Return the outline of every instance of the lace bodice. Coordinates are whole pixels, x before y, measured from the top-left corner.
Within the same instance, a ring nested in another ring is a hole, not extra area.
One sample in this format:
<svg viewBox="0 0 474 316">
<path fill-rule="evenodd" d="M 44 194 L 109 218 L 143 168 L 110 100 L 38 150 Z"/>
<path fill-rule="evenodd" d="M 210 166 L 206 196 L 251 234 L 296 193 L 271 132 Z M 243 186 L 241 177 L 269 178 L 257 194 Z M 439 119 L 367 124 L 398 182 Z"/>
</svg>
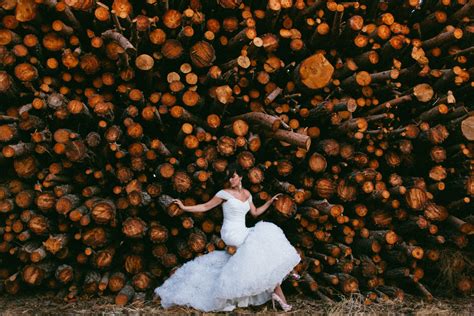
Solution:
<svg viewBox="0 0 474 316">
<path fill-rule="evenodd" d="M 250 203 L 252 199 L 251 193 L 247 201 L 242 201 L 231 194 L 224 190 L 221 190 L 215 195 L 225 200 L 222 205 L 224 214 L 224 220 L 231 221 L 239 221 L 237 222 L 245 221 L 245 217 L 246 213 L 250 210 Z"/>
<path fill-rule="evenodd" d="M 223 209 L 224 219 L 221 231 L 221 238 L 229 245 L 237 246 L 243 242 L 248 233 L 248 229 L 245 224 L 245 217 L 250 208 L 250 203 L 252 200 L 251 194 L 246 201 L 242 201 L 232 195 L 224 190 L 221 190 L 215 195 L 225 200 L 222 205 Z"/>
</svg>

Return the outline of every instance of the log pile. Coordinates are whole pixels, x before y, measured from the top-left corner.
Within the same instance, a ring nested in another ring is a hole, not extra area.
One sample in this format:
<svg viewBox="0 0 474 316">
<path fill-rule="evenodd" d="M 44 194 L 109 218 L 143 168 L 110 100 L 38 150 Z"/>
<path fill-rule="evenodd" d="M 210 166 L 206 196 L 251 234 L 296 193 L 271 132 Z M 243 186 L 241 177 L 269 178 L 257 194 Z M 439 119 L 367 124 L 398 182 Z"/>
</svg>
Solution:
<svg viewBox="0 0 474 316">
<path fill-rule="evenodd" d="M 223 214 L 219 207 L 206 213 L 186 213 L 170 201 L 180 197 L 188 205 L 207 201 L 221 188 L 223 172 L 234 160 L 246 170 L 245 181 L 258 207 L 278 191 L 285 194 L 260 218 L 280 224 L 304 260 L 295 268 L 303 278 L 286 284 L 295 290 L 327 301 L 358 291 L 366 294 L 366 303 L 402 297 L 407 290 L 431 299 L 442 271 L 441 257 L 446 249 L 465 254 L 472 252 L 474 175 L 473 168 L 474 143 L 473 88 L 474 0 L 406 0 L 384 1 L 280 0 L 258 1 L 224 0 L 107 1 L 83 0 L 4 0 L 0 5 L 0 150 L 0 275 L 2 291 L 13 295 L 30 288 L 55 290 L 68 302 L 82 295 L 116 294 L 116 304 L 126 304 L 142 293 L 148 293 L 183 263 L 209 251 L 231 249 L 218 237 Z M 471 294 L 474 282 L 468 262 L 460 255 L 455 268 L 457 294 Z M 256 221 L 248 217 L 248 226 Z"/>
</svg>

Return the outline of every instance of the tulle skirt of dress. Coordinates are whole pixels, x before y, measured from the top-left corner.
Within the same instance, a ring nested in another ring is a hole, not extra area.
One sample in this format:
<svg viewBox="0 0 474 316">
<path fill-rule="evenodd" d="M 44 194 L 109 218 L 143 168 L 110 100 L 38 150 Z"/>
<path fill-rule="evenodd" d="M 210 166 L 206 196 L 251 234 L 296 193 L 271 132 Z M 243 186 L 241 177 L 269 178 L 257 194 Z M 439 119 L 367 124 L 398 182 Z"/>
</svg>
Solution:
<svg viewBox="0 0 474 316">
<path fill-rule="evenodd" d="M 179 268 L 159 287 L 155 289 L 155 293 L 161 297 L 161 305 L 165 308 L 175 305 L 190 306 L 202 311 L 230 311 L 237 307 L 243 307 L 251 305 L 261 305 L 269 300 L 276 285 L 281 283 L 285 276 L 302 260 L 296 250 L 289 242 L 281 229 L 273 223 L 261 221 L 254 226 L 250 228 L 246 239 L 237 249 L 234 255 L 230 255 L 225 251 L 217 250 L 188 261 Z"/>
</svg>

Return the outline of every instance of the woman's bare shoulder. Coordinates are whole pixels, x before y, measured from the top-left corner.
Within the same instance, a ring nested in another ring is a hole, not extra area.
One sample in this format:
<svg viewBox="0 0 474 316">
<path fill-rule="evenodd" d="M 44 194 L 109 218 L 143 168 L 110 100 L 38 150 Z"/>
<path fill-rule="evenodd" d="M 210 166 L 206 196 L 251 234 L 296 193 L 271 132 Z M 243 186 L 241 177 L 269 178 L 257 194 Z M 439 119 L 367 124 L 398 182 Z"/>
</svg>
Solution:
<svg viewBox="0 0 474 316">
<path fill-rule="evenodd" d="M 251 197 L 252 194 L 249 190 L 245 189 L 243 190 L 249 195 L 247 196 L 248 198 Z"/>
</svg>

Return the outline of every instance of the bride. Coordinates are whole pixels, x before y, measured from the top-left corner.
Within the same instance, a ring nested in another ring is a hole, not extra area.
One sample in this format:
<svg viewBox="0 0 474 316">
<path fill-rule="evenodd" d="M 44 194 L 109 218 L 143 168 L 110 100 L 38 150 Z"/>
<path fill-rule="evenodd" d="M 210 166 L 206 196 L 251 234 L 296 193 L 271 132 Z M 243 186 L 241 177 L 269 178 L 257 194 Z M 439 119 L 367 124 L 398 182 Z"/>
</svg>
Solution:
<svg viewBox="0 0 474 316">
<path fill-rule="evenodd" d="M 173 201 L 186 212 L 206 212 L 222 203 L 224 219 L 220 233 L 223 240 L 227 245 L 236 247 L 236 252 L 232 255 L 224 250 L 217 250 L 197 257 L 185 263 L 180 267 L 160 286 L 155 289 L 155 293 L 161 298 L 161 305 L 165 308 L 175 305 L 190 306 L 203 311 L 230 311 L 237 307 L 245 307 L 251 305 L 260 305 L 272 299 L 274 309 L 276 300 L 284 311 L 290 311 L 292 306 L 288 304 L 280 286 L 284 278 L 288 275 L 298 278 L 297 274 L 291 273 L 293 268 L 300 262 L 301 258 L 295 249 L 286 238 L 281 228 L 270 222 L 260 221 L 253 227 L 245 227 L 245 217 L 248 210 L 255 218 L 266 211 L 271 204 L 280 194 L 275 195 L 263 205 L 257 208 L 252 201 L 252 197 L 249 191 L 242 188 L 242 172 L 239 165 L 228 167 L 226 176 L 231 188 L 227 190 L 221 190 L 208 202 L 192 206 L 186 206 L 178 199 Z"/>
</svg>

